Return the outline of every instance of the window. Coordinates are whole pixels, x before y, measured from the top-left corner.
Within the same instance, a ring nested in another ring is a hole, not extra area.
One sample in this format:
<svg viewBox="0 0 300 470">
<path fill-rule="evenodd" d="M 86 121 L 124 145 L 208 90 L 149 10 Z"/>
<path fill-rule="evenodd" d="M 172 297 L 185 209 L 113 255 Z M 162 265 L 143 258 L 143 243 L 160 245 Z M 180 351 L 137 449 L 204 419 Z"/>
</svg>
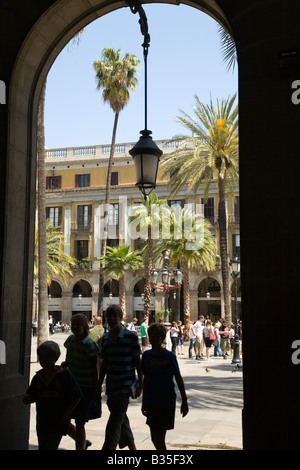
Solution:
<svg viewBox="0 0 300 470">
<path fill-rule="evenodd" d="M 50 220 L 50 223 L 53 227 L 57 227 L 61 226 L 62 220 L 62 207 L 60 206 L 56 207 L 46 207 L 46 218 Z"/>
<path fill-rule="evenodd" d="M 90 185 L 90 174 L 86 173 L 84 174 L 76 174 L 75 177 L 75 186 L 76 188 L 80 188 L 89 187 Z"/>
<path fill-rule="evenodd" d="M 168 204 L 171 208 L 172 205 L 177 204 L 181 206 L 181 208 L 184 208 L 185 200 L 183 199 L 180 199 L 176 200 L 170 200 L 169 199 Z"/>
<path fill-rule="evenodd" d="M 75 240 L 75 258 L 78 260 L 82 260 L 88 257 L 89 255 L 89 241 L 87 240 Z"/>
<path fill-rule="evenodd" d="M 237 196 L 235 197 L 234 208 L 234 222 L 238 224 L 240 223 L 240 209 L 239 196 Z"/>
<path fill-rule="evenodd" d="M 235 255 L 239 257 L 240 257 L 240 234 L 233 234 L 232 237 L 232 255 L 235 256 Z"/>
<path fill-rule="evenodd" d="M 201 204 L 202 204 L 204 204 L 204 212 L 204 217 L 210 221 L 212 224 L 214 221 L 214 198 L 212 197 L 210 198 L 208 198 L 206 203 L 205 204 L 204 203 L 204 199 L 202 197 L 201 200 Z"/>
<path fill-rule="evenodd" d="M 78 205 L 77 208 L 77 229 L 89 229 L 91 225 L 92 207 L 91 205 Z"/>
<path fill-rule="evenodd" d="M 115 239 L 107 238 L 107 246 L 110 247 L 115 247 L 119 246 L 119 239 Z"/>
<path fill-rule="evenodd" d="M 119 183 L 119 173 L 117 172 L 112 172 L 111 175 L 111 185 L 118 185 Z"/>
<path fill-rule="evenodd" d="M 61 176 L 47 176 L 46 179 L 46 189 L 54 190 L 55 189 L 61 189 Z"/>
<path fill-rule="evenodd" d="M 117 229 L 119 225 L 119 204 L 117 203 L 111 203 L 113 204 L 109 204 L 108 224 L 108 225 L 115 226 Z"/>
</svg>

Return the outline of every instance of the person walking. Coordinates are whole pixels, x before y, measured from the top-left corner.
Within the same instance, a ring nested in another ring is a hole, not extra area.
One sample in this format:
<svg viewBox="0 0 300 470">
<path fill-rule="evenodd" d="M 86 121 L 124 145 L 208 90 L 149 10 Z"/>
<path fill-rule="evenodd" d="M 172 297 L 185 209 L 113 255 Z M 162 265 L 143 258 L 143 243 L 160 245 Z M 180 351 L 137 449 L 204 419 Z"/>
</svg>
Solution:
<svg viewBox="0 0 300 470">
<path fill-rule="evenodd" d="M 235 327 L 234 323 L 231 323 L 230 330 L 230 334 L 229 338 L 230 340 L 230 344 L 231 354 L 233 358 L 234 352 L 235 336 Z"/>
<path fill-rule="evenodd" d="M 131 322 L 127 325 L 127 329 L 130 331 L 136 331 L 136 324 L 138 320 L 137 318 L 133 318 L 132 321 L 133 322 Z"/>
<path fill-rule="evenodd" d="M 204 358 L 200 357 L 203 355 L 204 339 L 203 341 L 203 325 L 204 317 L 200 316 L 198 321 L 195 322 L 194 327 L 196 337 L 195 344 L 195 348 L 196 360 L 200 360 Z"/>
<path fill-rule="evenodd" d="M 141 366 L 144 377 L 143 387 L 142 414 L 147 418 L 146 423 L 150 429 L 151 439 L 156 450 L 166 450 L 166 446 L 165 439 L 167 430 L 173 429 L 175 421 L 176 398 L 174 378 L 177 384 L 182 399 L 181 409 L 182 417 L 186 416 L 189 410 L 187 400 L 184 383 L 180 372 L 175 354 L 162 347 L 166 334 L 166 329 L 161 325 L 156 323 L 149 326 L 149 338 L 152 348 L 143 353 Z"/>
<path fill-rule="evenodd" d="M 177 354 L 180 355 L 184 355 L 183 348 L 184 341 L 183 340 L 183 328 L 182 323 L 183 322 L 179 321 L 177 326 L 179 331 L 178 333 L 178 337 Z"/>
<path fill-rule="evenodd" d="M 110 305 L 105 312 L 106 320 L 110 329 L 103 337 L 101 354 L 102 362 L 97 390 L 101 390 L 104 379 L 106 377 L 106 387 L 107 403 L 110 413 L 105 432 L 105 439 L 102 450 L 115 450 L 118 444 L 121 449 L 128 446 L 130 450 L 136 450 L 133 435 L 127 415 L 131 388 L 136 380 L 135 372 L 138 376 L 138 385 L 136 391 L 136 397 L 140 396 L 142 388 L 142 383 L 143 377 L 141 371 L 140 357 L 141 351 L 137 333 L 124 328 L 121 322 L 123 315 L 121 308 L 117 305 Z"/>
<path fill-rule="evenodd" d="M 54 323 L 55 323 L 53 318 L 52 315 L 49 315 L 49 321 L 48 319 L 49 327 L 49 332 L 50 334 L 54 334 Z"/>
<path fill-rule="evenodd" d="M 68 336 L 64 344 L 66 351 L 66 359 L 62 366 L 67 368 L 71 372 L 78 383 L 82 392 L 83 397 L 79 404 L 74 411 L 72 416 L 75 420 L 75 426 L 70 423 L 68 432 L 69 436 L 75 440 L 76 450 L 86 450 L 87 446 L 90 442 L 86 440 L 85 424 L 88 419 L 88 411 L 92 401 L 97 396 L 98 368 L 99 348 L 95 342 L 89 337 L 89 326 L 87 318 L 84 314 L 78 314 L 74 315 L 71 319 L 71 328 L 72 334 Z"/>
<path fill-rule="evenodd" d="M 170 335 L 172 346 L 172 351 L 175 355 L 176 353 L 176 352 L 178 344 L 178 338 L 179 330 L 177 326 L 177 323 L 173 321 L 172 324 L 170 331 Z"/>
<path fill-rule="evenodd" d="M 57 450 L 59 446 L 62 436 L 67 434 L 72 412 L 80 402 L 82 395 L 80 388 L 73 376 L 68 370 L 56 365 L 61 353 L 60 349 L 57 343 L 53 341 L 46 341 L 37 348 L 37 355 L 42 369 L 36 373 L 31 382 L 23 399 L 24 404 L 36 403 L 36 428 L 38 439 L 39 450 Z"/>
<path fill-rule="evenodd" d="M 225 319 L 224 321 L 223 319 L 221 327 L 219 329 L 219 333 L 221 337 L 221 344 L 220 346 L 222 351 L 223 359 L 227 359 L 227 353 L 230 349 L 230 332 L 228 327 L 228 323 Z"/>
<path fill-rule="evenodd" d="M 95 318 L 93 328 L 91 328 L 89 332 L 89 336 L 97 343 L 100 341 L 105 331 L 102 323 L 102 318 L 99 316 Z"/>
<path fill-rule="evenodd" d="M 220 336 L 219 331 L 220 323 L 218 322 L 216 322 L 214 326 L 214 330 L 215 338 L 213 345 L 214 345 L 214 356 L 222 356 L 222 352 L 220 346 Z"/>
<path fill-rule="evenodd" d="M 141 337 L 142 351 L 143 352 L 144 352 L 147 346 L 148 342 L 148 336 L 146 320 L 148 319 L 144 318 L 143 318 L 140 330 Z"/>
<path fill-rule="evenodd" d="M 32 335 L 33 337 L 37 337 L 38 325 L 38 323 L 36 319 L 32 321 Z"/>
<path fill-rule="evenodd" d="M 195 345 L 196 337 L 194 327 L 194 323 L 192 322 L 190 322 L 189 335 L 190 341 L 189 348 L 188 352 L 189 358 L 192 358 L 192 353 L 193 349 L 195 352 Z"/>
<path fill-rule="evenodd" d="M 240 357 L 242 357 L 242 322 L 241 319 L 238 323 L 238 333 L 240 349 Z"/>
<path fill-rule="evenodd" d="M 215 336 L 214 334 L 211 320 L 207 319 L 206 322 L 206 324 L 203 329 L 204 342 L 206 347 L 206 359 L 209 360 L 210 360 L 210 349 L 212 345 L 215 338 Z"/>
</svg>

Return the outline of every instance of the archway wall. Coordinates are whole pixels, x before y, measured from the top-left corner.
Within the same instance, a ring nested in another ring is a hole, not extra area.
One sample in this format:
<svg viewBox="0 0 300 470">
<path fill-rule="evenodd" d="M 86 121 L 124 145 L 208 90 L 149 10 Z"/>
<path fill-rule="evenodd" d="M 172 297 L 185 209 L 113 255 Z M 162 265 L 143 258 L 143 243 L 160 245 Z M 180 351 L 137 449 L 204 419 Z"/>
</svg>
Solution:
<svg viewBox="0 0 300 470">
<path fill-rule="evenodd" d="M 299 415 L 290 409 L 290 403 L 296 403 L 299 395 L 298 372 L 291 360 L 291 343 L 300 336 L 300 326 L 296 293 L 290 291 L 290 282 L 297 284 L 299 276 L 300 253 L 298 247 L 299 208 L 300 197 L 297 178 L 299 168 L 299 108 L 291 102 L 291 84 L 300 77 L 299 62 L 288 68 L 288 59 L 281 69 L 280 52 L 299 50 L 300 34 L 297 21 L 300 15 L 299 0 L 261 2 L 228 0 L 184 2 L 229 24 L 237 43 L 239 62 L 241 240 L 244 335 L 243 339 L 245 388 L 244 426 L 244 448 L 278 448 L 278 442 L 285 448 L 292 448 L 297 440 Z M 7 363 L 0 368 L 0 449 L 26 449 L 28 437 L 28 413 L 20 400 L 28 384 L 30 357 L 30 334 L 35 196 L 35 160 L 37 104 L 42 83 L 56 56 L 73 35 L 92 20 L 117 8 L 125 6 L 124 2 L 97 2 L 93 0 L 24 0 L 21 5 L 16 0 L 0 4 L 0 26 L 3 39 L 0 48 L 1 79 L 5 82 L 7 91 L 6 104 L 0 105 L 0 148 L 1 168 L 0 177 L 1 309 L 0 338 L 7 345 Z M 283 318 L 288 313 L 289 328 L 282 334 Z M 276 369 L 266 366 L 265 357 L 276 363 Z M 259 349 L 255 338 L 264 338 Z"/>
<path fill-rule="evenodd" d="M 243 435 L 245 448 L 275 449 L 297 449 L 297 422 L 300 416 L 294 407 L 299 395 L 298 368 L 292 361 L 292 342 L 300 337 L 300 326 L 297 294 L 291 290 L 291 285 L 299 284 L 299 250 L 297 240 L 299 229 L 299 201 L 300 195 L 297 183 L 299 168 L 298 155 L 300 106 L 292 103 L 293 82 L 300 79 L 300 64 L 299 60 L 300 32 L 296 22 L 300 12 L 299 2 L 245 2 L 236 2 L 236 9 L 230 1 L 223 0 L 219 2 L 230 19 L 238 46 L 239 62 L 240 184 L 240 222 L 242 278 L 243 342 L 244 386 Z M 295 60 L 287 57 L 283 60 L 282 53 L 293 51 L 297 54 Z M 288 325 L 288 332 L 283 325 Z"/>
</svg>

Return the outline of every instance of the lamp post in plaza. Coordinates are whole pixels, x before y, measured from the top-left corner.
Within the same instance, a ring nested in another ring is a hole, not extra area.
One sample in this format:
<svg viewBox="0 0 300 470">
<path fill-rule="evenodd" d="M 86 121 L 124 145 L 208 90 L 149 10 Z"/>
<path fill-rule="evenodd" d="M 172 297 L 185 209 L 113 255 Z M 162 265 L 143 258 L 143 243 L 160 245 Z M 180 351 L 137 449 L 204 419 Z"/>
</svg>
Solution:
<svg viewBox="0 0 300 470">
<path fill-rule="evenodd" d="M 164 258 L 163 267 L 161 271 L 161 275 L 162 285 L 157 285 L 158 277 L 159 272 L 155 269 L 151 271 L 151 282 L 152 288 L 164 291 L 164 323 L 169 325 L 169 292 L 174 289 L 180 288 L 182 283 L 182 274 L 180 270 L 176 269 L 172 272 L 169 266 L 169 261 L 170 251 L 165 249 L 162 253 Z M 170 277 L 174 273 L 175 285 L 170 285 Z"/>
<path fill-rule="evenodd" d="M 237 279 L 240 274 L 240 261 L 239 257 L 236 255 L 230 260 L 231 272 L 231 276 L 233 277 L 234 281 L 234 295 L 235 299 L 234 316 L 235 333 L 234 342 L 234 353 L 232 361 L 233 364 L 237 364 L 242 362 L 241 361 L 239 351 L 239 337 L 237 327 Z"/>
<path fill-rule="evenodd" d="M 151 131 L 147 129 L 147 61 L 148 51 L 150 44 L 150 36 L 148 30 L 148 24 L 145 12 L 140 2 L 136 1 L 126 0 L 133 14 L 138 13 L 140 18 L 139 21 L 141 31 L 144 37 L 144 41 L 142 45 L 144 58 L 145 70 L 145 126 L 144 130 L 140 131 L 141 136 L 139 140 L 129 152 L 133 159 L 135 164 L 137 181 L 136 185 L 140 190 L 144 196 L 145 199 L 156 186 L 156 180 L 159 161 L 163 152 L 159 148 L 152 139 L 151 135 Z"/>
</svg>

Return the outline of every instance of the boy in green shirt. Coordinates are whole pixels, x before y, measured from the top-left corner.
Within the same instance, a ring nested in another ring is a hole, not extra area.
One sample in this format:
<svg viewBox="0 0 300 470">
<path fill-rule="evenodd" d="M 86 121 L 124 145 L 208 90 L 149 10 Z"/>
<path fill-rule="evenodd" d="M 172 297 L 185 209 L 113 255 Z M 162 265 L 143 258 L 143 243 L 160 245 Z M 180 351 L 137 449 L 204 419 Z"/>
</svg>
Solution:
<svg viewBox="0 0 300 470">
<path fill-rule="evenodd" d="M 148 333 L 147 329 L 146 318 L 143 318 L 143 319 L 140 330 L 141 334 L 142 352 L 144 352 L 148 343 Z"/>
</svg>

